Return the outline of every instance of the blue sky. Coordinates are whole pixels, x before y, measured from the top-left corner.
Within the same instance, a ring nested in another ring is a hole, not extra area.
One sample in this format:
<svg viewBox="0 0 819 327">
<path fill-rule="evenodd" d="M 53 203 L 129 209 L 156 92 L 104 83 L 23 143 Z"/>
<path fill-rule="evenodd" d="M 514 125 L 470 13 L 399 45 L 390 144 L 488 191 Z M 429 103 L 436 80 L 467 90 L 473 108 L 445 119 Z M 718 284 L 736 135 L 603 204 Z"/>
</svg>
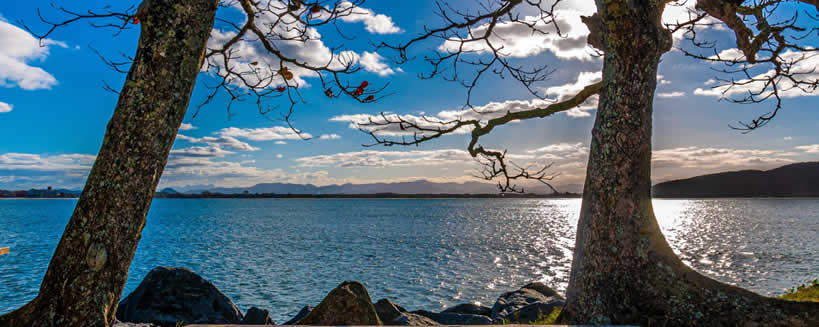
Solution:
<svg viewBox="0 0 819 327">
<path fill-rule="evenodd" d="M 382 112 L 443 118 L 464 116 L 465 88 L 439 79 L 423 80 L 416 77 L 430 69 L 420 58 L 443 47 L 440 41 L 427 42 L 411 50 L 418 59 L 399 65 L 390 60 L 396 53 L 374 49 L 370 44 L 385 41 L 395 44 L 409 39 L 428 26 L 441 25 L 431 1 L 366 1 L 361 16 L 338 24 L 353 40 L 340 39 L 334 28 L 320 29 L 321 41 L 312 49 L 301 49 L 304 56 L 320 56 L 320 50 L 340 45 L 356 54 L 363 71 L 351 78 L 379 85 L 389 82 L 389 97 L 365 105 L 344 97 L 328 100 L 314 77 L 298 75 L 308 86 L 301 88 L 307 103 L 298 105 L 292 120 L 296 127 L 313 137 L 303 141 L 283 124 L 263 118 L 251 102 L 234 104 L 231 118 L 226 114 L 224 97 L 218 97 L 194 118 L 190 108 L 160 185 L 181 188 L 194 185 L 246 186 L 264 182 L 282 182 L 324 184 L 417 180 L 469 181 L 476 166 L 466 154 L 467 134 L 450 135 L 417 147 L 361 147 L 372 140 L 349 122 Z M 40 7 L 46 17 L 60 17 L 47 1 L 0 2 L 0 141 L 0 189 L 20 189 L 49 186 L 80 188 L 100 146 L 107 122 L 114 109 L 118 96 L 103 89 L 103 81 L 118 89 L 125 78 L 102 63 L 91 47 L 114 59 L 120 52 L 133 55 L 139 32 L 133 28 L 114 38 L 111 30 L 95 29 L 81 22 L 57 30 L 42 46 L 20 26 L 21 19 L 38 32 L 47 28 L 37 20 L 36 9 Z M 789 96 L 781 113 L 770 125 L 747 135 L 728 128 L 738 120 L 747 121 L 772 109 L 773 103 L 750 105 L 730 104 L 709 93 L 715 65 L 684 57 L 678 50 L 664 54 L 655 102 L 654 150 L 654 181 L 688 177 L 705 173 L 742 169 L 768 169 L 792 162 L 819 160 L 819 92 Z M 481 142 L 487 147 L 506 149 L 522 163 L 554 163 L 553 171 L 561 173 L 554 185 L 582 184 L 594 115 L 593 102 L 585 107 L 544 119 L 513 123 L 497 129 Z M 514 61 L 529 64 L 547 63 L 557 71 L 536 87 L 556 99 L 595 80 L 603 61 L 590 55 L 589 48 L 564 48 L 556 35 L 511 35 L 504 40 Z M 479 111 L 504 110 L 510 106 L 529 107 L 542 104 L 518 84 L 492 76 L 482 80 L 471 101 Z M 582 40 L 587 32 L 576 16 L 593 11 L 593 1 L 568 2 L 559 16 L 567 31 L 566 37 Z M 702 31 L 720 42 L 720 50 L 733 48 L 731 34 L 718 26 Z M 206 90 L 201 83 L 213 82 L 213 76 L 202 73 L 190 103 L 201 103 Z M 56 4 L 79 10 L 102 6 L 96 1 L 60 1 Z M 236 9 L 222 8 L 219 17 L 243 19 Z M 215 27 L 213 43 L 227 30 Z M 816 36 L 804 40 L 808 46 L 819 46 Z M 472 1 L 452 1 L 454 6 L 469 6 Z M 667 19 L 685 14 L 676 7 Z M 267 60 L 263 54 L 255 53 L 261 61 Z"/>
</svg>

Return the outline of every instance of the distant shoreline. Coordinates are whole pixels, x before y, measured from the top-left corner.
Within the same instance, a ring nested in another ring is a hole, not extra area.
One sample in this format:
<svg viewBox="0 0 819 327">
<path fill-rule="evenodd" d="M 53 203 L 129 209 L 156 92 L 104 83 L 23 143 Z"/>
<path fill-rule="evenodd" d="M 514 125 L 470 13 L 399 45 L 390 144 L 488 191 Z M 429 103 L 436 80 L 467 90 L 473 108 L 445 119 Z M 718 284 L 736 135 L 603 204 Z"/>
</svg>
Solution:
<svg viewBox="0 0 819 327">
<path fill-rule="evenodd" d="M 444 199 L 477 198 L 510 198 L 514 199 L 529 198 L 580 198 L 582 194 L 572 193 L 546 194 L 517 193 L 497 194 L 409 194 L 387 193 L 363 194 L 276 194 L 272 193 L 268 194 L 234 194 L 212 193 L 189 194 L 181 193 L 170 194 L 164 193 L 157 193 L 155 198 L 197 199 L 209 198 L 226 199 L 244 199 L 263 198 L 286 199 Z"/>
</svg>

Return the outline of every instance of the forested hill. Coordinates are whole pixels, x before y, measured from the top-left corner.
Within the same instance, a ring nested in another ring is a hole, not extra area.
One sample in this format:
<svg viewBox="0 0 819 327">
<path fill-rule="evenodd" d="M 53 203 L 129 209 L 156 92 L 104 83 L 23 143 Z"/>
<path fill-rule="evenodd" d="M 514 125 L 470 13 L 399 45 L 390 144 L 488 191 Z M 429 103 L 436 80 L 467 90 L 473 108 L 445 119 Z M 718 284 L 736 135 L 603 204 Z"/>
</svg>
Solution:
<svg viewBox="0 0 819 327">
<path fill-rule="evenodd" d="M 660 183 L 653 186 L 653 196 L 659 198 L 687 198 L 710 197 L 819 197 L 819 162 L 806 162 L 787 165 L 767 171 L 753 170 L 747 170 L 704 175 L 691 178 Z"/>
</svg>

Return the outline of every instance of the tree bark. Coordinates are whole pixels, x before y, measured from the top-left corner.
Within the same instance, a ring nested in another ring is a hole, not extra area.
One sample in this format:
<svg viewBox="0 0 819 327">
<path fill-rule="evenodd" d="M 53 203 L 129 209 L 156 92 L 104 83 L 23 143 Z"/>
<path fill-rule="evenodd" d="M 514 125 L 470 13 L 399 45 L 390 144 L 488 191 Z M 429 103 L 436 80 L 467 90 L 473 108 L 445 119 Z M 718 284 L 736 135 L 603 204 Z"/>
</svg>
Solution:
<svg viewBox="0 0 819 327">
<path fill-rule="evenodd" d="M 37 297 L 28 304 L 0 318 L 0 326 L 109 326 L 114 322 L 116 310 L 152 199 L 179 127 L 184 117 L 195 81 L 201 66 L 205 48 L 214 21 L 217 0 L 146 0 L 140 7 L 138 13 L 141 31 L 138 49 L 122 90 L 114 113 L 108 124 L 101 148 L 70 220 L 52 258 Z"/>
<path fill-rule="evenodd" d="M 561 317 L 562 323 L 637 324 L 647 326 L 800 326 L 819 325 L 819 303 L 798 303 L 769 298 L 707 278 L 688 267 L 675 255 L 662 234 L 653 212 L 651 200 L 651 161 L 652 111 L 658 63 L 662 54 L 671 47 L 671 35 L 659 24 L 665 1 L 639 1 L 611 0 L 598 2 L 597 24 L 591 29 L 602 34 L 597 39 L 605 52 L 602 88 L 592 139 L 566 306 Z"/>
</svg>

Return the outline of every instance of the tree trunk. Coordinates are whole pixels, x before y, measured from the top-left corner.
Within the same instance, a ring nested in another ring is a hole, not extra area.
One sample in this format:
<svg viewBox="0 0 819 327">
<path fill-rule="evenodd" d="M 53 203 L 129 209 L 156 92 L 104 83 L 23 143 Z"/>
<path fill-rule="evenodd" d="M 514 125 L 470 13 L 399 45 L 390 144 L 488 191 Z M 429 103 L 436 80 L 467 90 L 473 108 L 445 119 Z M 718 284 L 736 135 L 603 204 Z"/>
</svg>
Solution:
<svg viewBox="0 0 819 327">
<path fill-rule="evenodd" d="M 217 4 L 217 0 L 145 0 L 139 9 L 138 16 L 141 24 L 141 34 L 136 55 L 121 92 L 117 106 L 107 128 L 103 143 L 72 216 L 50 262 L 38 295 L 32 302 L 0 318 L 0 326 L 109 326 L 114 322 L 116 310 L 152 199 L 179 127 L 184 117 L 195 81 L 200 69 L 207 40 L 213 25 Z"/>
<path fill-rule="evenodd" d="M 566 307 L 560 321 L 572 323 L 615 324 L 636 324 L 648 326 L 759 326 L 782 325 L 807 326 L 819 322 L 819 303 L 797 303 L 767 298 L 739 288 L 717 282 L 694 271 L 682 263 L 665 240 L 654 215 L 651 200 L 651 162 L 652 110 L 658 64 L 661 55 L 669 49 L 671 42 L 670 34 L 659 24 L 665 1 L 598 1 L 597 25 L 589 27 L 593 33 L 600 33 L 599 41 L 605 53 L 602 90 L 593 133 Z"/>
</svg>

